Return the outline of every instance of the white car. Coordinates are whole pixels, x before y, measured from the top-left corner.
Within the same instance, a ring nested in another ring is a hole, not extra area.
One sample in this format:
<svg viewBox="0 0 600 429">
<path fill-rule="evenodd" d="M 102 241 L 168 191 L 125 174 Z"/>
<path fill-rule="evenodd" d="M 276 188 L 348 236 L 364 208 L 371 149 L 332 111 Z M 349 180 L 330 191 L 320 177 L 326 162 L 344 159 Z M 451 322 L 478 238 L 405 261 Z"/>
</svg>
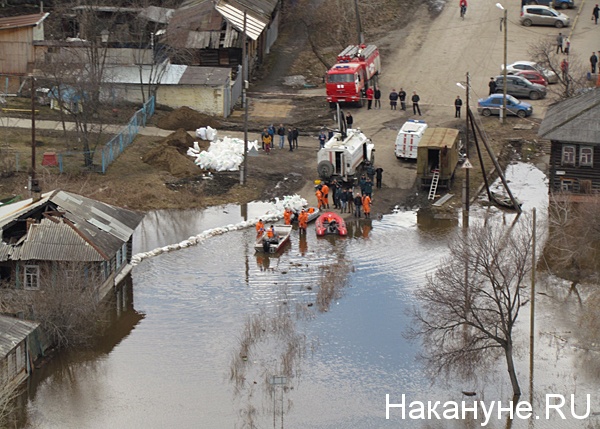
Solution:
<svg viewBox="0 0 600 429">
<path fill-rule="evenodd" d="M 558 82 L 558 77 L 555 72 L 549 70 L 542 67 L 536 63 L 531 61 L 517 61 L 507 66 L 507 74 L 511 75 L 516 73 L 520 71 L 529 70 L 537 71 L 543 75 L 550 84 Z M 501 74 L 504 70 L 504 65 L 501 65 Z"/>
</svg>

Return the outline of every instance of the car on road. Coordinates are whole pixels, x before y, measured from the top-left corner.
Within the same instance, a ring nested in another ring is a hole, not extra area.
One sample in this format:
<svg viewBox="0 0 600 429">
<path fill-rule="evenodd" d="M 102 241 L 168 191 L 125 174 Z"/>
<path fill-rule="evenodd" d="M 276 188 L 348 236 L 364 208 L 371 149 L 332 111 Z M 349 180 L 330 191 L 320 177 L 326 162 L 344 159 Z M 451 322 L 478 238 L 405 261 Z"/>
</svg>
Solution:
<svg viewBox="0 0 600 429">
<path fill-rule="evenodd" d="M 543 5 L 552 7 L 558 9 L 558 8 L 563 9 L 574 8 L 576 3 L 572 0 L 531 0 L 526 3 L 529 5 Z"/>
<path fill-rule="evenodd" d="M 546 87 L 542 85 L 532 83 L 523 77 L 514 75 L 507 75 L 507 94 L 517 97 L 525 97 L 534 100 L 545 98 L 546 94 Z M 498 76 L 495 78 L 496 86 L 496 93 L 503 93 L 504 76 Z"/>
<path fill-rule="evenodd" d="M 531 5 L 527 5 L 522 7 L 520 21 L 522 25 L 528 27 L 532 25 L 546 25 L 558 28 L 566 27 L 570 25 L 570 18 L 566 15 L 548 6 Z"/>
<path fill-rule="evenodd" d="M 484 116 L 499 115 L 503 105 L 503 94 L 493 94 L 486 98 L 478 99 L 478 112 Z M 523 102 L 510 95 L 506 95 L 506 105 L 507 115 L 515 115 L 522 118 L 532 115 L 533 110 L 532 106 L 529 103 Z"/>
<path fill-rule="evenodd" d="M 534 62 L 530 61 L 517 61 L 507 66 L 507 74 L 512 75 L 524 70 L 535 71 L 539 72 L 545 77 L 549 84 L 558 83 L 558 77 L 554 71 L 546 69 Z M 501 74 L 503 71 L 505 66 L 501 66 Z"/>
<path fill-rule="evenodd" d="M 538 84 L 540 85 L 547 86 L 548 84 L 547 79 L 540 73 L 536 71 L 523 70 L 525 71 L 521 71 L 514 74 L 516 76 L 520 76 L 526 79 L 532 83 Z"/>
</svg>

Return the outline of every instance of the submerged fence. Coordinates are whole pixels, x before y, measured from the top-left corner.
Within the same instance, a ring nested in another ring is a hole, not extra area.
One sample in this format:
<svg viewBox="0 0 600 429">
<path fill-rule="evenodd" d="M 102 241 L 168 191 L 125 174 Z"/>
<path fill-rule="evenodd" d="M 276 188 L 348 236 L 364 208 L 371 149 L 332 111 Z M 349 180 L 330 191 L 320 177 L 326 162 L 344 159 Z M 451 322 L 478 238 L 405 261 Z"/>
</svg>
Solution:
<svg viewBox="0 0 600 429">
<path fill-rule="evenodd" d="M 155 108 L 155 99 L 153 95 L 142 107 L 142 108 L 134 113 L 129 122 L 122 130 L 122 131 L 110 140 L 101 151 L 101 170 L 104 175 L 108 167 L 124 150 L 128 146 L 132 143 L 139 130 L 140 126 L 145 127 L 148 119 L 154 114 Z"/>
</svg>

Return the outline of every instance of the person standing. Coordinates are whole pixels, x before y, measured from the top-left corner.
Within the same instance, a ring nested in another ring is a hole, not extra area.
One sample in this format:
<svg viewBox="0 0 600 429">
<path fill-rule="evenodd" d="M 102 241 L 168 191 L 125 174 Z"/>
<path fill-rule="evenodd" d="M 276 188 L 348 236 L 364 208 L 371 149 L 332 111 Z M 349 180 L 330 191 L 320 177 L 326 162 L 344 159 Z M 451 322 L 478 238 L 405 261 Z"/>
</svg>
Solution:
<svg viewBox="0 0 600 429">
<path fill-rule="evenodd" d="M 279 143 L 279 148 L 282 149 L 284 148 L 285 139 L 286 131 L 284 126 L 282 125 L 284 124 L 280 124 L 277 130 L 277 135 L 278 135 L 280 140 Z"/>
<path fill-rule="evenodd" d="M 332 183 L 332 192 L 333 196 L 334 208 L 339 209 L 341 208 L 341 196 L 342 188 L 340 184 L 334 179 Z"/>
<path fill-rule="evenodd" d="M 353 213 L 354 211 L 354 202 L 353 187 L 347 189 L 347 203 L 348 213 Z"/>
<path fill-rule="evenodd" d="M 368 176 L 367 178 L 364 185 L 365 189 L 364 195 L 371 197 L 372 195 L 373 182 L 372 181 Z"/>
<path fill-rule="evenodd" d="M 596 71 L 596 67 L 598 62 L 598 58 L 595 52 L 593 52 L 591 58 L 590 56 L 591 72 L 593 75 Z"/>
<path fill-rule="evenodd" d="M 455 107 L 455 118 L 460 118 L 461 116 L 461 110 L 462 104 L 463 104 L 461 99 L 460 96 L 457 96 L 454 103 Z"/>
<path fill-rule="evenodd" d="M 598 4 L 596 4 L 593 10 L 592 14 L 592 18 L 595 22 L 596 26 L 598 23 L 598 19 L 600 15 L 600 8 Z"/>
<path fill-rule="evenodd" d="M 380 100 L 381 96 L 381 92 L 378 86 L 375 87 L 374 96 L 374 101 L 375 99 L 374 108 L 377 109 L 381 109 L 381 104 Z"/>
<path fill-rule="evenodd" d="M 372 102 L 374 97 L 374 92 L 372 88 L 370 87 L 366 90 L 367 106 L 368 110 L 371 110 L 372 106 Z"/>
<path fill-rule="evenodd" d="M 304 210 L 306 209 L 302 209 L 298 216 L 298 221 L 299 233 L 302 233 L 306 234 L 307 225 L 308 221 L 308 213 Z"/>
<path fill-rule="evenodd" d="M 560 53 L 558 52 L 564 53 L 563 48 L 563 44 L 564 38 L 561 32 L 560 31 L 556 38 L 556 54 Z"/>
<path fill-rule="evenodd" d="M 299 132 L 297 128 L 298 127 L 293 127 L 293 143 L 295 148 L 298 148 L 298 142 Z"/>
<path fill-rule="evenodd" d="M 420 98 L 415 90 L 412 95 L 411 100 L 413 104 L 413 114 L 416 114 L 418 111 L 419 116 L 421 116 L 421 113 L 419 105 L 420 99 Z"/>
<path fill-rule="evenodd" d="M 256 223 L 255 229 L 256 227 L 257 237 L 262 235 L 265 231 L 264 223 L 263 223 L 262 219 L 258 219 L 260 220 Z"/>
<path fill-rule="evenodd" d="M 366 219 L 370 219 L 371 205 L 371 198 L 369 194 L 363 196 L 362 201 L 362 206 L 364 214 Z"/>
<path fill-rule="evenodd" d="M 495 94 L 497 85 L 494 78 L 492 76 L 488 84 L 489 88 L 489 95 Z"/>
<path fill-rule="evenodd" d="M 276 130 L 273 124 L 270 124 L 269 128 L 268 126 L 268 132 L 271 138 L 271 149 L 274 148 L 274 135 L 276 134 Z"/>
<path fill-rule="evenodd" d="M 376 176 L 376 185 L 377 189 L 381 189 L 382 185 L 382 177 L 383 169 L 380 167 L 379 167 L 375 170 Z"/>
<path fill-rule="evenodd" d="M 567 60 L 565 59 L 563 59 L 560 64 L 562 75 L 563 80 L 566 82 L 568 77 L 568 67 L 569 65 Z"/>
<path fill-rule="evenodd" d="M 375 169 L 371 162 L 367 162 L 366 165 L 367 166 L 366 171 L 368 177 L 372 182 L 374 179 L 375 173 Z"/>
<path fill-rule="evenodd" d="M 570 49 L 570 40 L 568 36 L 564 36 L 563 41 L 563 50 L 564 54 L 569 55 Z"/>
<path fill-rule="evenodd" d="M 400 89 L 399 93 L 398 93 L 401 105 L 401 110 L 406 111 L 406 97 L 407 95 L 403 88 L 400 88 Z"/>
<path fill-rule="evenodd" d="M 345 189 L 341 189 L 340 196 L 340 203 L 341 213 L 345 213 L 347 207 L 348 195 L 348 190 L 344 188 Z"/>
<path fill-rule="evenodd" d="M 329 203 L 328 199 L 329 191 L 330 190 L 328 185 L 325 183 L 324 182 L 321 188 L 323 204 L 323 206 L 329 209 Z"/>
<path fill-rule="evenodd" d="M 317 199 L 317 207 L 320 211 L 322 209 L 323 205 L 323 195 L 321 190 L 321 186 L 317 186 L 316 189 L 315 195 Z"/>
<path fill-rule="evenodd" d="M 353 118 L 350 112 L 348 112 L 346 116 L 346 120 L 347 128 L 350 129 L 352 128 L 353 122 Z"/>
<path fill-rule="evenodd" d="M 392 89 L 389 96 L 391 110 L 396 110 L 397 106 L 397 103 L 399 96 L 395 89 Z"/>
<path fill-rule="evenodd" d="M 321 131 L 318 138 L 319 142 L 320 148 L 324 148 L 327 138 L 325 134 L 324 130 L 321 130 Z"/>
<path fill-rule="evenodd" d="M 286 207 L 283 214 L 284 221 L 285 225 L 291 225 L 292 221 L 292 214 L 293 214 L 292 210 L 288 207 Z"/>
<path fill-rule="evenodd" d="M 362 196 L 361 198 L 361 195 L 357 193 L 355 197 L 354 197 L 355 217 L 360 218 L 361 218 Z"/>
<path fill-rule="evenodd" d="M 288 146 L 289 144 L 290 149 L 293 148 L 293 131 L 291 127 L 289 128 L 288 129 L 287 136 L 288 142 Z"/>
</svg>

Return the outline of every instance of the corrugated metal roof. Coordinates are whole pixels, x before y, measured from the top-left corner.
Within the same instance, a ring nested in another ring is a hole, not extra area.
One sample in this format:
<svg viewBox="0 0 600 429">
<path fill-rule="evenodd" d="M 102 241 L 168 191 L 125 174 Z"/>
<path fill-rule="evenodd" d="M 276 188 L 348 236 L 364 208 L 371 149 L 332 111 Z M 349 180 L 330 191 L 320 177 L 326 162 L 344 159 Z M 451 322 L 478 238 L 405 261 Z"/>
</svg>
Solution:
<svg viewBox="0 0 600 429">
<path fill-rule="evenodd" d="M 4 359 L 19 343 L 26 339 L 28 335 L 38 328 L 39 324 L 34 322 L 22 320 L 10 317 L 0 315 L 0 358 Z"/>
<path fill-rule="evenodd" d="M 111 67 L 109 72 L 104 76 L 107 82 L 121 84 L 140 84 L 141 81 L 148 85 L 151 77 L 154 84 L 156 80 L 157 66 L 143 65 L 141 68 L 141 77 L 140 74 L 140 66 L 125 66 Z M 167 64 L 164 68 L 164 72 L 159 76 L 161 85 L 169 85 L 178 84 L 182 76 L 185 72 L 188 66 L 182 65 Z"/>
<path fill-rule="evenodd" d="M 23 27 L 31 27 L 35 26 L 39 24 L 49 16 L 49 13 L 40 13 L 38 14 L 34 14 L 0 18 L 0 30 L 11 29 Z"/>
<path fill-rule="evenodd" d="M 257 40 L 270 20 L 270 12 L 266 13 L 253 5 L 250 4 L 253 2 L 241 2 L 220 0 L 215 6 L 216 10 L 240 32 L 244 32 L 244 12 L 246 12 L 246 35 L 253 40 Z M 258 3 L 265 3 L 263 2 L 255 2 Z"/>
<path fill-rule="evenodd" d="M 170 20 L 167 28 L 166 41 L 168 44 L 176 48 L 195 49 L 202 49 L 208 47 L 218 49 L 220 44 L 220 35 L 223 30 L 223 18 L 215 9 L 212 1 L 206 0 L 193 0 L 185 2 L 174 13 Z M 225 31 L 230 31 L 227 27 Z"/>
<path fill-rule="evenodd" d="M 539 128 L 538 135 L 546 139 L 559 141 L 584 143 L 589 144 L 600 144 L 600 121 L 597 120 L 600 116 L 600 87 L 577 96 L 566 99 L 550 106 Z"/>
<path fill-rule="evenodd" d="M 103 260 L 102 254 L 110 257 L 128 240 L 144 215 L 132 211 L 116 207 L 78 195 L 62 191 L 55 191 L 34 204 L 30 199 L 16 204 L 22 206 L 0 218 L 0 228 L 4 230 L 11 227 L 13 223 L 23 221 L 29 217 L 37 218 L 39 222 L 31 227 L 27 239 L 17 244 L 9 244 L 10 250 L 0 245 L 0 260 L 26 260 L 30 259 L 47 260 L 70 260 L 81 261 Z M 61 212 L 63 217 L 72 223 L 73 227 L 65 224 L 58 215 L 54 217 L 61 222 L 55 223 L 41 218 L 41 212 L 56 211 Z"/>
<path fill-rule="evenodd" d="M 231 75 L 231 68 L 203 67 L 188 67 L 181 79 L 179 83 L 181 85 L 192 85 L 215 86 L 221 86 L 228 83 Z"/>
<path fill-rule="evenodd" d="M 142 10 L 139 14 L 140 17 L 149 21 L 164 24 L 168 23 L 170 19 L 173 15 L 175 11 L 175 9 L 166 8 L 154 6 L 148 6 Z"/>
<path fill-rule="evenodd" d="M 105 258 L 70 226 L 62 221 L 55 223 L 48 219 L 42 219 L 40 223 L 32 224 L 28 232 L 27 237 L 21 246 L 15 246 L 11 260 L 17 260 L 76 261 L 83 261 L 87 262 L 98 261 L 103 261 Z"/>
</svg>

